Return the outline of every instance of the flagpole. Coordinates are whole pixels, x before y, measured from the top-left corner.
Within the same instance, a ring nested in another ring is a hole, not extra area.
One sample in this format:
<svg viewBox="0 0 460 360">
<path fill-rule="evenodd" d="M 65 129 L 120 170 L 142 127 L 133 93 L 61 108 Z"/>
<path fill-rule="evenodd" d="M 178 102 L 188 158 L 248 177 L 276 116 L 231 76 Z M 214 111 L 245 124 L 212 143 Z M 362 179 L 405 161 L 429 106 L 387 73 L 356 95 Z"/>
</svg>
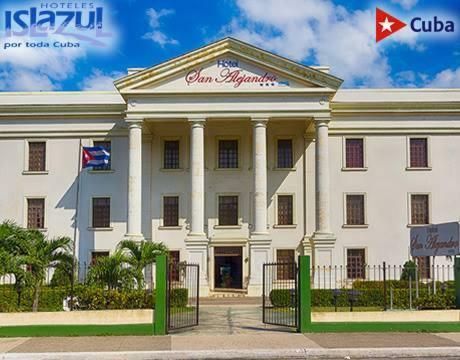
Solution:
<svg viewBox="0 0 460 360">
<path fill-rule="evenodd" d="M 82 150 L 82 138 L 79 139 L 78 156 L 77 181 L 76 186 L 77 186 L 76 191 L 76 196 L 75 219 L 74 224 L 73 245 L 73 249 L 72 270 L 71 289 L 70 310 L 72 311 L 74 307 L 74 294 L 75 272 L 76 258 L 77 238 L 78 220 L 78 216 L 80 192 L 80 176 L 81 172 Z"/>
</svg>

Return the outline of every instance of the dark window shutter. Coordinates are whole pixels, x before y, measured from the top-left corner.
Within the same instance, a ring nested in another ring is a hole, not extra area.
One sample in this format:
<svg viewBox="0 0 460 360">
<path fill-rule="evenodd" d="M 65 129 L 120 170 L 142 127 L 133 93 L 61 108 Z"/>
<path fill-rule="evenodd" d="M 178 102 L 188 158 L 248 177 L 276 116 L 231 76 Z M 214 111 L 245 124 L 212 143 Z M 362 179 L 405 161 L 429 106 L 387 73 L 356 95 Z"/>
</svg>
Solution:
<svg viewBox="0 0 460 360">
<path fill-rule="evenodd" d="M 364 168 L 364 152 L 363 139 L 346 139 L 346 168 Z"/>
<path fill-rule="evenodd" d="M 365 249 L 347 249 L 347 277 L 350 279 L 365 279 Z"/>
<path fill-rule="evenodd" d="M 280 168 L 292 168 L 293 166 L 293 153 L 292 140 L 290 139 L 280 139 L 279 141 L 278 139 L 277 150 L 278 151 L 277 158 L 277 167 Z"/>
<path fill-rule="evenodd" d="M 29 142 L 29 171 L 46 171 L 46 142 Z"/>
<path fill-rule="evenodd" d="M 180 151 L 179 153 L 180 144 L 178 140 L 169 140 L 164 142 L 164 168 L 167 169 L 179 169 L 180 167 Z"/>
<path fill-rule="evenodd" d="M 424 194 L 415 194 L 411 196 L 411 224 L 429 224 L 429 199 L 428 195 Z"/>
<path fill-rule="evenodd" d="M 165 196 L 163 199 L 163 212 L 164 210 L 163 225 L 166 226 L 178 226 L 179 224 L 179 197 L 177 196 Z"/>
<path fill-rule="evenodd" d="M 278 198 L 278 225 L 292 225 L 293 223 L 293 199 L 292 195 L 279 195 Z"/>
<path fill-rule="evenodd" d="M 219 153 L 218 162 L 218 168 L 239 168 L 238 159 L 238 140 L 219 140 L 219 144 L 218 149 Z"/>
<path fill-rule="evenodd" d="M 93 198 L 93 206 L 92 213 L 93 211 L 92 224 L 93 228 L 110 228 L 110 198 Z"/>
<path fill-rule="evenodd" d="M 28 206 L 27 221 L 27 227 L 30 229 L 43 229 L 45 220 L 45 199 L 28 199 L 27 202 Z"/>
<path fill-rule="evenodd" d="M 295 250 L 289 249 L 281 249 L 276 251 L 277 259 L 277 280 L 294 280 L 295 276 Z"/>
<path fill-rule="evenodd" d="M 238 225 L 238 196 L 219 196 L 218 212 L 219 220 L 219 225 Z"/>
<path fill-rule="evenodd" d="M 410 167 L 414 167 L 419 168 L 428 167 L 428 159 L 427 138 L 410 138 Z"/>
<path fill-rule="evenodd" d="M 346 195 L 346 225 L 364 225 L 365 223 L 364 195 L 357 194 L 359 195 Z"/>
</svg>

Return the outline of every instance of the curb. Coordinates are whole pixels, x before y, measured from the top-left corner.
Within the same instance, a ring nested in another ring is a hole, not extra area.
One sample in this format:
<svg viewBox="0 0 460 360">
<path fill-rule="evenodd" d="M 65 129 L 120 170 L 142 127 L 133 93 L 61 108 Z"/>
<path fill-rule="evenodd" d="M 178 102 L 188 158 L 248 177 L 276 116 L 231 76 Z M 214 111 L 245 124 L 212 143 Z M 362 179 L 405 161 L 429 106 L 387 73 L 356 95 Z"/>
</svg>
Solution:
<svg viewBox="0 0 460 360">
<path fill-rule="evenodd" d="M 237 350 L 213 351 L 209 350 L 201 351 L 149 351 L 127 352 L 110 352 L 52 353 L 8 353 L 0 355 L 1 360 L 25 359 L 36 360 L 83 359 L 114 360 L 118 359 L 129 360 L 151 360 L 168 359 L 175 360 L 182 359 L 186 360 L 191 359 L 255 359 L 351 359 L 388 358 L 454 358 L 459 359 L 460 347 L 430 347 L 428 348 L 368 348 L 336 349 L 293 349 L 259 350 Z"/>
</svg>

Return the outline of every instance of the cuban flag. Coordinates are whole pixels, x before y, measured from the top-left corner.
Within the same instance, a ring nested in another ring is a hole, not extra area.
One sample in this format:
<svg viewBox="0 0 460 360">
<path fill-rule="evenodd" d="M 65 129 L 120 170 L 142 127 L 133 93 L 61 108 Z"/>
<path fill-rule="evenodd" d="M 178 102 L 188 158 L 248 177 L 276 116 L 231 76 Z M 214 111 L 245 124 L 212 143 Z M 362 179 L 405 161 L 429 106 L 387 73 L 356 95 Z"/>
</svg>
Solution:
<svg viewBox="0 0 460 360">
<path fill-rule="evenodd" d="M 96 147 L 83 147 L 82 160 L 82 169 L 87 168 L 102 167 L 108 165 L 110 161 L 110 153 L 104 148 L 100 146 Z"/>
</svg>

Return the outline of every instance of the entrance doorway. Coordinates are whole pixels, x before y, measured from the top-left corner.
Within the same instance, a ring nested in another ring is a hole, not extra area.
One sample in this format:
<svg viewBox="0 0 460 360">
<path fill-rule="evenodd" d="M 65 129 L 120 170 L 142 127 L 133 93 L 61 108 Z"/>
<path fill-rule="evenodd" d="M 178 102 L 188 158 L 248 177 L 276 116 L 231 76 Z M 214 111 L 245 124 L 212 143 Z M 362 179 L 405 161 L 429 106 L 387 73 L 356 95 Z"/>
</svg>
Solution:
<svg viewBox="0 0 460 360">
<path fill-rule="evenodd" d="M 242 289 L 243 280 L 242 279 L 243 272 L 242 265 L 242 247 L 214 247 L 214 287 L 217 289 Z"/>
</svg>

